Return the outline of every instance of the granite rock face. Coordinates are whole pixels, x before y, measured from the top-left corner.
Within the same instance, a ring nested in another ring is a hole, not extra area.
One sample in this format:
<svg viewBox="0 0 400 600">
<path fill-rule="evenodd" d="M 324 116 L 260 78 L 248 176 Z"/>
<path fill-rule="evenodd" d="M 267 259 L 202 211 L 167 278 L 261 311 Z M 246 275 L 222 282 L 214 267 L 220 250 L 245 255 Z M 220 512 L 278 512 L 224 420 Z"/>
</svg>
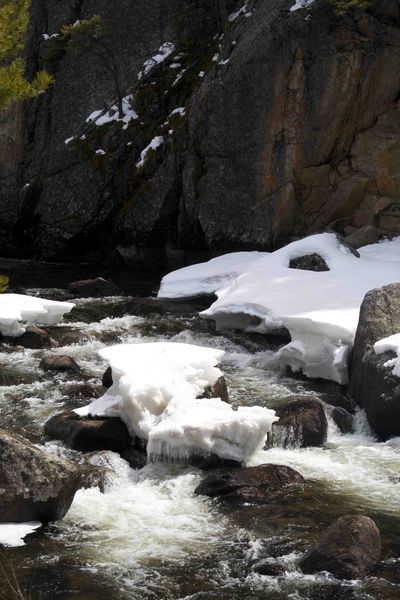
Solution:
<svg viewBox="0 0 400 600">
<path fill-rule="evenodd" d="M 214 0 L 120 0 L 117 11 L 108 0 L 34 0 L 26 55 L 29 74 L 44 65 L 55 75 L 55 84 L 45 95 L 2 116 L 0 124 L 0 254 L 11 256 L 36 256 L 46 259 L 69 260 L 77 255 L 88 261 L 121 261 L 133 267 L 163 267 L 170 251 L 256 249 L 269 249 L 325 227 L 376 227 L 379 232 L 400 233 L 400 125 L 398 100 L 400 89 L 400 0 L 374 1 L 368 11 L 355 9 L 340 17 L 324 0 L 316 0 L 308 11 L 289 12 L 294 0 L 249 0 L 246 11 L 227 22 Z M 117 77 L 111 76 L 105 59 L 74 45 L 62 45 L 59 38 L 42 38 L 60 31 L 61 26 L 96 14 L 102 18 Z M 114 121 L 101 127 L 85 122 L 94 111 L 114 105 L 116 97 L 116 78 L 122 95 L 132 94 L 132 103 L 139 118 L 129 122 L 126 128 Z M 169 58 L 138 80 L 144 61 L 157 53 L 159 47 L 167 42 L 176 46 Z M 136 167 L 143 151 L 155 137 L 163 136 L 163 144 L 147 153 L 142 167 Z M 226 0 L 226 13 L 234 14 L 243 4 L 242 0 Z"/>
</svg>

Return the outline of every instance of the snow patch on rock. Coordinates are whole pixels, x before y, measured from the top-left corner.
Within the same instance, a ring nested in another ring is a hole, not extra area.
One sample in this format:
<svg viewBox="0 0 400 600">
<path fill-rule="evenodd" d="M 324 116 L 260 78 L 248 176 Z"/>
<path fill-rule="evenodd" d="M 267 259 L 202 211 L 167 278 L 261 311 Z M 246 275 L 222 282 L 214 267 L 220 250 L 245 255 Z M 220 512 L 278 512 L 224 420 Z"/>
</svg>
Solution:
<svg viewBox="0 0 400 600">
<path fill-rule="evenodd" d="M 263 446 L 267 435 L 277 418 L 274 411 L 259 407 L 240 407 L 236 410 L 218 398 L 198 399 L 206 387 L 214 384 L 222 374 L 217 365 L 225 352 L 219 350 L 178 343 L 151 343 L 147 344 L 125 344 L 106 348 L 100 351 L 100 356 L 109 362 L 113 376 L 113 384 L 106 394 L 89 405 L 75 411 L 79 415 L 118 416 L 123 420 L 132 434 L 148 441 L 147 452 L 151 460 L 181 460 L 193 456 L 209 456 L 214 453 L 221 458 L 243 462 Z"/>
<path fill-rule="evenodd" d="M 397 357 L 389 360 L 384 363 L 384 366 L 392 369 L 393 375 L 400 377 L 400 333 L 397 333 L 381 340 L 380 340 L 374 344 L 374 350 L 377 355 L 383 354 L 389 351 L 396 353 Z"/>
<path fill-rule="evenodd" d="M 0 333 L 4 336 L 17 337 L 23 334 L 25 330 L 22 323 L 34 325 L 38 324 L 43 325 L 55 325 L 62 319 L 63 315 L 71 311 L 75 304 L 67 302 L 59 302 L 35 297 L 16 294 L 0 294 Z"/>
<path fill-rule="evenodd" d="M 24 523 L 4 523 L 0 524 L 0 545 L 4 546 L 13 547 L 17 547 L 25 545 L 24 538 L 42 526 L 42 523 L 38 522 L 28 522 Z"/>
</svg>

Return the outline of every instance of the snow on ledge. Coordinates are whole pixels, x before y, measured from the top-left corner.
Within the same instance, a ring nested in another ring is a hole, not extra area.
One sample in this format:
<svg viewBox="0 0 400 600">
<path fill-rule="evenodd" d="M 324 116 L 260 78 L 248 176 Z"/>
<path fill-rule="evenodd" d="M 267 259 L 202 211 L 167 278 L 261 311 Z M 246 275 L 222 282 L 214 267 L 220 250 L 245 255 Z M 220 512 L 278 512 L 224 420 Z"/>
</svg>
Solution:
<svg viewBox="0 0 400 600">
<path fill-rule="evenodd" d="M 0 545 L 4 546 L 13 547 L 17 547 L 25 545 L 24 538 L 42 526 L 42 523 L 38 522 L 28 522 L 24 523 L 0 523 Z"/>
<path fill-rule="evenodd" d="M 16 294 L 0 294 L 0 334 L 4 336 L 17 337 L 23 334 L 25 330 L 22 323 L 46 325 L 55 325 L 62 319 L 63 315 L 71 311 L 75 304 L 66 302 L 59 302 L 35 297 Z"/>
<path fill-rule="evenodd" d="M 295 371 L 301 371 L 308 377 L 332 380 L 345 385 L 348 379 L 348 358 L 352 349 L 359 316 L 360 306 L 367 290 L 400 281 L 400 238 L 362 248 L 359 259 L 330 232 L 306 237 L 272 253 L 243 253 L 229 254 L 209 262 L 179 270 L 169 274 L 162 281 L 159 297 L 179 298 L 216 292 L 218 299 L 202 316 L 214 319 L 220 329 L 231 328 L 268 333 L 278 328 L 285 327 L 290 331 L 292 341 L 277 353 L 277 362 L 282 366 L 289 366 Z M 318 272 L 288 268 L 292 259 L 314 253 L 320 255 L 326 262 L 330 271 Z"/>
<path fill-rule="evenodd" d="M 397 333 L 381 340 L 380 340 L 374 344 L 374 350 L 377 355 L 381 355 L 389 351 L 396 352 L 397 358 L 390 359 L 384 363 L 384 366 L 392 369 L 392 374 L 400 378 L 400 333 Z"/>
<path fill-rule="evenodd" d="M 213 453 L 224 459 L 244 461 L 265 444 L 266 437 L 277 418 L 274 411 L 259 407 L 240 407 L 236 410 L 218 398 L 206 399 L 197 399 L 208 385 L 213 385 L 222 374 L 217 367 L 224 353 L 220 350 L 179 343 L 149 343 L 145 344 L 125 344 L 109 347 L 100 351 L 100 356 L 109 362 L 112 369 L 113 384 L 106 394 L 89 405 L 74 411 L 81 416 L 118 416 L 124 421 L 132 434 L 148 441 L 147 451 L 150 459 L 182 460 L 194 455 L 209 457 Z"/>
</svg>

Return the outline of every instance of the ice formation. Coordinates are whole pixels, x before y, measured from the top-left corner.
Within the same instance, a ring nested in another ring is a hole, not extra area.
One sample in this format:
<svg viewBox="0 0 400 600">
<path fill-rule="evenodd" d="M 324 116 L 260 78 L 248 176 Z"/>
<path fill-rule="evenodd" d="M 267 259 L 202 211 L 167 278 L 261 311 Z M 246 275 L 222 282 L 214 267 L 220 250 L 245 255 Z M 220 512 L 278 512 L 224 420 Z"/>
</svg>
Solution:
<svg viewBox="0 0 400 600">
<path fill-rule="evenodd" d="M 24 539 L 26 536 L 32 533 L 37 529 L 43 525 L 39 522 L 27 522 L 25 523 L 6 523 L 0 524 L 0 545 L 14 547 L 22 546 L 25 544 Z"/>
<path fill-rule="evenodd" d="M 168 275 L 162 281 L 159 296 L 175 298 L 216 292 L 218 299 L 202 316 L 215 319 L 219 328 L 235 328 L 266 333 L 285 326 L 291 334 L 291 343 L 282 348 L 277 357 L 279 363 L 304 372 L 308 377 L 329 379 L 342 384 L 347 383 L 347 365 L 358 322 L 360 305 L 367 291 L 400 280 L 400 239 L 369 246 L 361 250 L 359 259 L 345 246 L 341 244 L 335 234 L 325 233 L 304 238 L 272 253 L 240 253 L 223 256 L 206 263 L 179 270 Z M 318 272 L 289 268 L 291 259 L 316 253 L 325 260 L 330 271 Z"/>
<path fill-rule="evenodd" d="M 17 337 L 23 334 L 25 330 L 22 323 L 46 325 L 53 325 L 59 322 L 65 313 L 70 312 L 75 305 L 73 303 L 52 301 L 36 297 L 28 296 L 17 294 L 0 294 L 0 333 L 4 336 Z"/>
<path fill-rule="evenodd" d="M 379 355 L 383 354 L 389 351 L 396 353 L 397 357 L 389 360 L 385 362 L 384 366 L 392 369 L 393 374 L 398 377 L 400 377 L 400 333 L 397 333 L 381 340 L 375 343 L 374 348 L 375 353 Z"/>
<path fill-rule="evenodd" d="M 118 416 L 125 422 L 131 433 L 148 442 L 147 451 L 150 458 L 186 459 L 191 455 L 209 456 L 213 453 L 224 459 L 244 461 L 263 445 L 273 422 L 277 420 L 274 411 L 259 407 L 241 407 L 236 411 L 227 403 L 217 398 L 207 399 L 198 399 L 206 387 L 214 384 L 223 373 L 216 367 L 223 355 L 224 351 L 187 344 L 161 342 L 145 344 L 125 344 L 109 347 L 100 351 L 101 357 L 108 361 L 112 369 L 113 384 L 106 394 L 89 405 L 75 411 L 81 416 L 94 415 Z"/>
</svg>

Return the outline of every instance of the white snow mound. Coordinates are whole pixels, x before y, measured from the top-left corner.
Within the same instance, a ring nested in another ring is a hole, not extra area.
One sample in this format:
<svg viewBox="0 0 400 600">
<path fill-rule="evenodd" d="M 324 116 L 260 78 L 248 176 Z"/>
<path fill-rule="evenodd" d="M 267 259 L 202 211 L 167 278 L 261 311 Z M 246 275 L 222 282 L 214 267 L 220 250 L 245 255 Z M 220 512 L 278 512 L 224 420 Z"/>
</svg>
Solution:
<svg viewBox="0 0 400 600">
<path fill-rule="evenodd" d="M 37 529 L 43 525 L 39 522 L 27 522 L 25 523 L 4 523 L 0 524 L 0 545 L 12 547 L 17 547 L 25 545 L 24 538 L 28 535 L 32 533 Z"/>
<path fill-rule="evenodd" d="M 207 263 L 185 268 L 169 274 L 162 281 L 159 297 L 184 297 L 216 292 L 218 299 L 202 316 L 215 319 L 219 328 L 235 328 L 263 333 L 268 333 L 278 328 L 287 327 L 292 341 L 278 352 L 277 360 L 281 366 L 289 366 L 295 371 L 302 371 L 310 378 L 322 378 L 346 384 L 348 379 L 348 358 L 351 351 L 358 322 L 360 305 L 367 291 L 391 283 L 400 281 L 400 239 L 376 244 L 361 249 L 359 259 L 347 247 L 341 244 L 335 234 L 326 233 L 306 237 L 272 253 L 242 253 L 226 255 Z M 317 253 L 326 261 L 329 271 L 317 272 L 289 268 L 290 259 Z"/>
<path fill-rule="evenodd" d="M 213 385 L 222 374 L 217 366 L 223 355 L 224 351 L 187 344 L 161 342 L 144 344 L 125 344 L 109 347 L 100 351 L 100 356 L 109 362 L 112 369 L 113 384 L 106 394 L 89 405 L 74 412 L 82 416 L 118 416 L 125 422 L 131 433 L 148 442 L 147 451 L 151 459 L 183 460 L 193 455 L 209 457 L 212 452 L 221 458 L 239 461 L 245 461 L 264 444 L 267 435 L 277 418 L 274 411 L 259 407 L 241 407 L 236 411 L 227 403 L 217 398 L 207 399 L 197 399 L 207 386 Z"/>
<path fill-rule="evenodd" d="M 9 294 L 0 294 L 0 333 L 4 336 L 17 337 L 23 334 L 25 329 L 21 323 L 47 325 L 55 325 L 62 319 L 63 315 L 71 311 L 75 304 L 67 302 L 59 302 L 35 297 L 16 294 Z"/>
<path fill-rule="evenodd" d="M 397 333 L 381 340 L 375 343 L 374 348 L 375 353 L 379 355 L 383 354 L 389 351 L 393 351 L 398 357 L 390 359 L 384 363 L 384 366 L 392 369 L 392 374 L 400 378 L 400 333 Z"/>
</svg>

